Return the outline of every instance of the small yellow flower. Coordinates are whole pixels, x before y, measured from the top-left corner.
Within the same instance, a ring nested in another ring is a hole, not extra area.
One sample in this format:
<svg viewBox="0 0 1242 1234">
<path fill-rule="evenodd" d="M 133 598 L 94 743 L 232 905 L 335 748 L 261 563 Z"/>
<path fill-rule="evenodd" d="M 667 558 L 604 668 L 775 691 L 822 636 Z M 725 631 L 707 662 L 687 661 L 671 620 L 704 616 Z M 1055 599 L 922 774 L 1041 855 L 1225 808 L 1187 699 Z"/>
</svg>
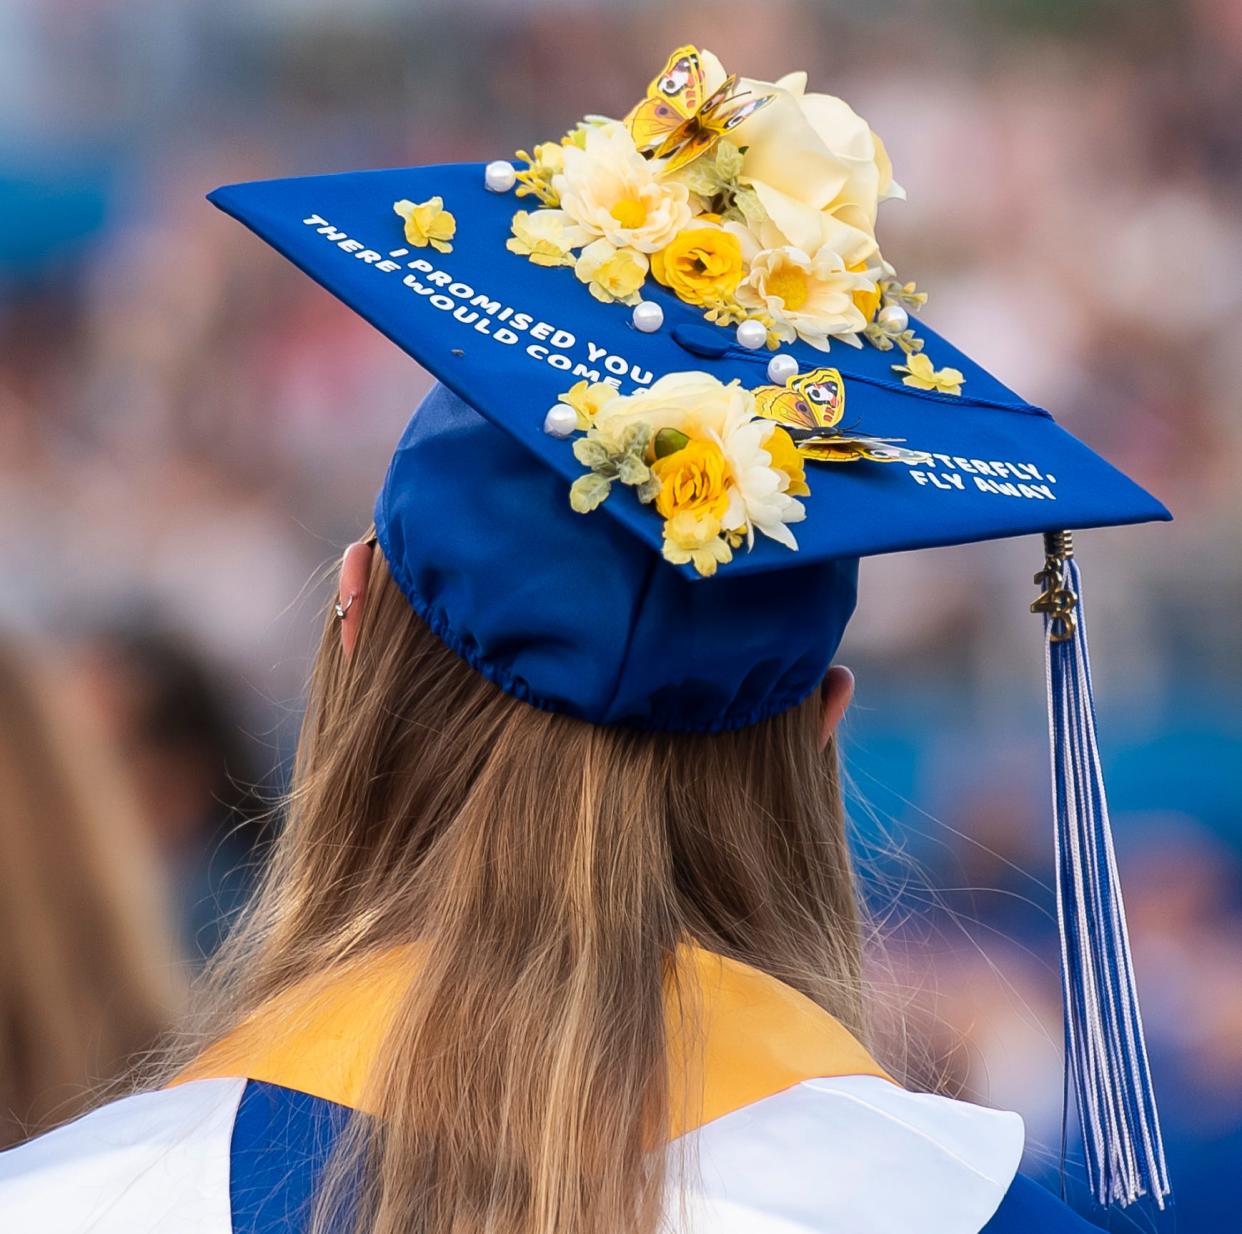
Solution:
<svg viewBox="0 0 1242 1234">
<path fill-rule="evenodd" d="M 588 285 L 591 294 L 597 299 L 606 303 L 617 301 L 627 304 L 636 304 L 640 298 L 640 291 L 650 267 L 646 255 L 631 248 L 616 248 L 606 239 L 598 239 L 582 250 L 574 267 L 577 278 Z"/>
<path fill-rule="evenodd" d="M 654 461 L 651 465 L 652 474 L 660 481 L 660 490 L 654 501 L 658 512 L 668 521 L 684 511 L 712 519 L 718 527 L 729 506 L 728 482 L 732 473 L 720 447 L 714 441 L 691 438 L 683 448 Z"/>
<path fill-rule="evenodd" d="M 917 389 L 934 391 L 954 395 L 960 395 L 965 378 L 961 371 L 950 367 L 937 370 L 928 356 L 924 353 L 916 353 L 907 357 L 907 361 L 905 365 L 896 364 L 892 366 L 893 371 L 904 374 L 903 384 Z"/>
<path fill-rule="evenodd" d="M 686 228 L 677 234 L 667 246 L 653 254 L 651 261 L 652 272 L 658 281 L 671 289 L 683 302 L 704 307 L 718 304 L 730 297 L 740 283 L 743 273 L 743 261 L 740 243 L 736 236 L 715 226 L 706 225 Z"/>
<path fill-rule="evenodd" d="M 597 414 L 605 404 L 618 395 L 617 389 L 607 383 L 590 383 L 585 380 L 581 380 L 559 396 L 558 401 L 571 407 L 578 414 L 578 429 L 584 431 L 591 427 Z"/>
<path fill-rule="evenodd" d="M 516 151 L 516 157 L 523 160 L 528 164 L 527 168 L 517 173 L 516 197 L 529 195 L 536 196 L 544 205 L 554 207 L 559 205 L 559 198 L 552 186 L 552 178 L 563 170 L 564 165 L 563 148 L 560 142 L 544 142 L 535 146 L 532 153 L 522 150 Z"/>
<path fill-rule="evenodd" d="M 505 246 L 514 253 L 528 257 L 533 264 L 550 267 L 573 265 L 575 260 L 571 250 L 589 239 L 589 233 L 569 221 L 564 212 L 556 209 L 541 209 L 533 212 L 519 211 L 512 217 L 512 235 Z"/>
<path fill-rule="evenodd" d="M 396 201 L 393 206 L 394 212 L 404 220 L 404 232 L 407 242 L 415 247 L 425 247 L 429 245 L 441 253 L 452 252 L 452 246 L 449 242 L 456 233 L 456 221 L 454 216 L 444 209 L 443 198 L 437 195 L 422 203 L 414 203 L 408 200 Z"/>
<path fill-rule="evenodd" d="M 664 526 L 663 557 L 673 565 L 692 564 L 700 576 L 707 577 L 713 576 L 719 566 L 732 560 L 732 549 L 727 539 L 721 535 L 719 521 L 686 510 L 667 520 Z"/>
<path fill-rule="evenodd" d="M 805 466 L 803 457 L 799 452 L 790 434 L 779 425 L 774 427 L 764 446 L 771 459 L 771 466 L 776 470 L 785 474 L 788 479 L 788 486 L 785 491 L 789 496 L 808 496 L 810 491 L 805 478 Z"/>
</svg>

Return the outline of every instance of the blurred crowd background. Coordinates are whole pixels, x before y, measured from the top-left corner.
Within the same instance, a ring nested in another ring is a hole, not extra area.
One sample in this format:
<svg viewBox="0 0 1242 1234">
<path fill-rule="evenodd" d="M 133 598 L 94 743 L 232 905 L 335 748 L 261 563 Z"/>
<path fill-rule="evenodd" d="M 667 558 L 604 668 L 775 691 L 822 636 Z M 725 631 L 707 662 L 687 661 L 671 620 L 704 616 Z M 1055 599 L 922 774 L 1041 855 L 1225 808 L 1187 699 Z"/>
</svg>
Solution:
<svg viewBox="0 0 1242 1234">
<path fill-rule="evenodd" d="M 885 139 L 910 200 L 881 208 L 884 253 L 931 294 L 926 319 L 1164 498 L 1176 524 L 1081 535 L 1106 763 L 1141 987 L 1183 1232 L 1222 1229 L 1242 1205 L 1242 702 L 1239 316 L 1242 300 L 1242 7 L 1234 0 L 769 0 L 608 4 L 601 0 L 212 0 L 0 0 L 0 636 L 6 648 L 0 732 L 0 844 L 6 885 L 49 877 L 66 919 L 38 924 L 15 911 L 2 946 L 36 957 L 65 946 L 83 974 L 30 1024 L 12 1023 L 27 973 L 6 955 L 0 962 L 7 1067 L 51 1033 L 64 1036 L 62 1073 L 2 1093 L 0 1140 L 72 1111 L 75 1096 L 174 1016 L 188 973 L 213 949 L 260 863 L 299 721 L 299 698 L 326 595 L 321 568 L 364 528 L 388 451 L 429 380 L 408 358 L 202 199 L 220 182 L 411 163 L 495 158 L 559 133 L 587 111 L 622 115 L 674 45 L 695 40 L 750 77 L 807 68 L 813 87 L 845 96 Z M 1062 1150 L 1060 1030 L 1039 620 L 1026 613 L 1042 552 L 1034 539 L 868 561 L 845 659 L 859 674 L 859 696 L 845 737 L 861 860 L 887 957 L 875 967 L 885 1006 L 905 1016 L 923 1081 L 1023 1111 L 1032 1145 L 1027 1165 L 1055 1185 Z M 182 960 L 136 945 L 123 973 L 92 927 L 94 894 L 121 904 L 132 938 L 167 913 Z M 56 761 L 107 765 L 118 792 L 66 798 Z M 108 889 L 78 891 L 74 855 L 87 842 L 104 855 Z M 120 1004 L 128 1010 L 113 1040 L 92 1027 Z M 74 716 L 37 722 L 19 696 Z"/>
</svg>

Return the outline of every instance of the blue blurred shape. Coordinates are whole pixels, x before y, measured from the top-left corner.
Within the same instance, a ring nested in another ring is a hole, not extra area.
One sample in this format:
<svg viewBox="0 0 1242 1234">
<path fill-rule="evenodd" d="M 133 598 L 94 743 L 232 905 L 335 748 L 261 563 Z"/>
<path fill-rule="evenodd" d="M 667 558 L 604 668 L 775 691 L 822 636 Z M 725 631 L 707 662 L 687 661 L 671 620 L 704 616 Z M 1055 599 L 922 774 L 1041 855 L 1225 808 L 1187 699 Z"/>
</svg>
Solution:
<svg viewBox="0 0 1242 1234">
<path fill-rule="evenodd" d="M 16 281 L 35 279 L 80 255 L 107 224 L 110 213 L 111 183 L 106 169 L 98 165 L 41 162 L 7 158 L 0 165 L 0 277 Z"/>
</svg>

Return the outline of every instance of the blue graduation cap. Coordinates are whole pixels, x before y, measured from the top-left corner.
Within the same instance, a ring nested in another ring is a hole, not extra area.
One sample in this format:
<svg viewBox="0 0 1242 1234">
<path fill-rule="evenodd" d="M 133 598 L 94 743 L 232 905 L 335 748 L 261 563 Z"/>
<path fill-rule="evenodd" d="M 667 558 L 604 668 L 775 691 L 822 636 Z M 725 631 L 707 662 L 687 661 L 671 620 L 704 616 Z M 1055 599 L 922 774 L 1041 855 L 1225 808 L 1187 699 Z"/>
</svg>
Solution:
<svg viewBox="0 0 1242 1234">
<path fill-rule="evenodd" d="M 771 86 L 723 78 L 710 54 L 681 47 L 624 123 L 591 120 L 521 161 L 380 170 L 225 186 L 210 197 L 394 341 L 439 381 L 405 429 L 375 504 L 376 534 L 396 583 L 437 635 L 480 673 L 523 701 L 592 722 L 673 731 L 723 731 L 753 724 L 797 704 L 820 684 L 854 608 L 860 557 L 1040 532 L 1046 552 L 1035 609 L 1045 617 L 1068 1064 L 1076 1090 L 1093 1189 L 1101 1204 L 1169 1194 L 1098 759 L 1079 575 L 1067 530 L 1168 519 L 1164 505 L 934 332 L 910 323 L 923 298 L 879 257 L 865 204 L 893 191 L 882 146 L 843 102 L 807 95 L 797 76 Z M 832 149 L 834 130 L 849 136 L 849 157 Z M 792 132 L 801 160 L 777 157 Z"/>
</svg>

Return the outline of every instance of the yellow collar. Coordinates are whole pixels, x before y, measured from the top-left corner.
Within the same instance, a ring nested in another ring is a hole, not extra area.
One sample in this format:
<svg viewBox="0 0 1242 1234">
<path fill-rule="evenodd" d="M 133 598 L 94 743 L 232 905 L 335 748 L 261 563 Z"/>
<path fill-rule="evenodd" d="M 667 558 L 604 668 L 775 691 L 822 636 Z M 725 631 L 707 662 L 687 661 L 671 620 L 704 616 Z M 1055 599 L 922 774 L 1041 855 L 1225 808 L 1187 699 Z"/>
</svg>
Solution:
<svg viewBox="0 0 1242 1234">
<path fill-rule="evenodd" d="M 693 1046 L 674 1030 L 669 1038 L 670 1092 L 692 1094 L 688 1105 L 671 1113 L 670 1138 L 811 1078 L 853 1075 L 888 1077 L 866 1050 L 837 1020 L 795 990 L 758 970 L 689 945 L 677 952 L 678 987 L 698 993 Z M 341 977 L 310 981 L 272 1000 L 220 1041 L 207 1048 L 173 1083 L 209 1078 L 238 1077 L 276 1084 L 356 1109 L 366 1109 L 366 1078 L 403 994 L 418 970 L 409 946 L 383 954 L 362 969 Z"/>
</svg>

